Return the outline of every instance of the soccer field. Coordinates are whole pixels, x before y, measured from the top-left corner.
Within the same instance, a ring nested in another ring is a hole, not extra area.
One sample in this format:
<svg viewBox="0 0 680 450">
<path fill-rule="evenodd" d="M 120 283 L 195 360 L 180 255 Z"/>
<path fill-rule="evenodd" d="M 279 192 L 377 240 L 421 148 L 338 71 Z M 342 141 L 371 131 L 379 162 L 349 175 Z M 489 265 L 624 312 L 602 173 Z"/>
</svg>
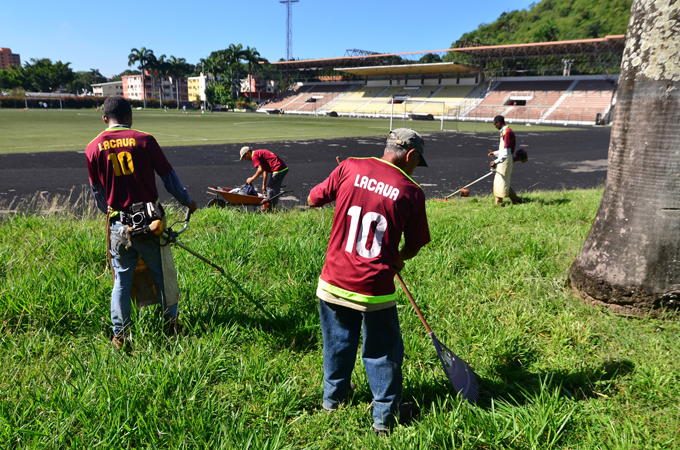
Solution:
<svg viewBox="0 0 680 450">
<path fill-rule="evenodd" d="M 184 114 L 180 111 L 144 110 L 133 112 L 133 128 L 153 134 L 161 146 L 183 146 L 245 142 L 258 142 L 386 135 L 390 127 L 390 121 L 386 119 L 337 118 L 293 115 L 271 115 L 251 113 L 209 113 L 201 114 L 194 111 Z M 105 128 L 101 111 L 89 110 L 34 110 L 0 109 L 0 154 L 84 150 L 87 144 Z M 421 132 L 439 131 L 442 124 L 438 121 L 405 121 L 394 119 L 393 128 L 405 126 Z M 444 122 L 444 130 L 476 131 L 485 132 L 496 131 L 491 123 L 466 123 Z M 513 124 L 514 131 L 562 130 L 566 128 L 534 126 L 528 128 L 523 125 Z"/>
</svg>

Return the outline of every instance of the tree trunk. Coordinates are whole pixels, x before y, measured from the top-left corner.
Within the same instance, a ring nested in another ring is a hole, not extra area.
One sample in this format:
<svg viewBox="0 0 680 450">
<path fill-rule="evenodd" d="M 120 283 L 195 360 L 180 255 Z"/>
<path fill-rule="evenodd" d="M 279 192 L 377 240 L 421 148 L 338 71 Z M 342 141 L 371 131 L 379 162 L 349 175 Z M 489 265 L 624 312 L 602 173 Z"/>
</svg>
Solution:
<svg viewBox="0 0 680 450">
<path fill-rule="evenodd" d="M 619 87 L 608 157 L 608 172 L 604 194 L 593 225 L 580 253 L 570 268 L 571 287 L 588 303 L 606 306 L 616 313 L 657 316 L 664 310 L 679 309 L 680 302 L 680 30 L 677 26 L 680 4 L 673 0 L 634 0 L 623 56 Z"/>
<path fill-rule="evenodd" d="M 142 66 L 142 72 L 141 76 L 142 88 L 143 104 L 143 108 L 146 109 L 146 81 L 145 76 L 146 78 L 144 66 Z"/>
</svg>

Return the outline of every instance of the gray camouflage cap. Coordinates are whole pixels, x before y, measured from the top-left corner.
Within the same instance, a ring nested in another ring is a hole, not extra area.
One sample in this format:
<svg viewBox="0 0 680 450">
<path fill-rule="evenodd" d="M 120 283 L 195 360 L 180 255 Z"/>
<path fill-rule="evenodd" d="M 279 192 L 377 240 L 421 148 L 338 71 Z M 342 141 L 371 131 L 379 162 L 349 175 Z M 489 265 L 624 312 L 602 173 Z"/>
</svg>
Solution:
<svg viewBox="0 0 680 450">
<path fill-rule="evenodd" d="M 411 129 L 403 128 L 399 128 L 390 132 L 386 140 L 386 144 L 395 144 L 407 150 L 414 149 L 420 154 L 420 159 L 418 166 L 428 167 L 428 166 L 423 155 L 424 151 L 424 140 L 417 132 Z"/>
</svg>

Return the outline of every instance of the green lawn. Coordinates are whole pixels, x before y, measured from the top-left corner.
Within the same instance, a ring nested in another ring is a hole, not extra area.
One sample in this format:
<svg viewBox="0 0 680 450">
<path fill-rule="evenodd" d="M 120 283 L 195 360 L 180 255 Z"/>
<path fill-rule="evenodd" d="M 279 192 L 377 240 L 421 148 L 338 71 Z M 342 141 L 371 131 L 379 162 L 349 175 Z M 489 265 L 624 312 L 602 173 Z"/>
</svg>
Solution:
<svg viewBox="0 0 680 450">
<path fill-rule="evenodd" d="M 481 397 L 476 406 L 467 407 L 454 398 L 430 340 L 403 294 L 397 300 L 406 350 L 404 398 L 421 405 L 421 419 L 383 439 L 372 435 L 371 395 L 360 357 L 352 380 L 358 385 L 349 402 L 334 414 L 322 410 L 322 347 L 315 289 L 324 259 L 332 217 L 332 208 L 259 214 L 220 209 L 199 210 L 182 241 L 228 270 L 231 282 L 182 249 L 174 249 L 182 294 L 181 317 L 186 329 L 180 336 L 167 337 L 154 310 L 144 309 L 135 318 L 133 352 L 124 355 L 109 345 L 109 299 L 112 282 L 105 263 L 103 215 L 29 214 L 4 217 L 0 222 L 0 448 L 89 448 L 421 449 L 667 449 L 680 447 L 680 322 L 622 317 L 584 304 L 566 287 L 567 272 L 591 225 L 601 197 L 602 190 L 526 193 L 527 204 L 495 208 L 490 197 L 427 202 L 432 241 L 404 270 L 403 277 L 439 339 L 471 364 L 480 378 Z M 263 303 L 266 313 L 255 306 L 254 300 Z M 177 116 L 177 120 L 204 120 Z"/>
<path fill-rule="evenodd" d="M 173 110 L 166 112 L 159 110 L 133 110 L 133 128 L 153 134 L 162 146 L 179 146 L 286 140 L 298 140 L 341 137 L 352 137 L 386 135 L 389 130 L 389 119 L 334 118 L 293 115 L 269 115 L 258 113 L 228 113 L 200 114 L 194 111 L 186 114 Z M 0 109 L 0 154 L 13 153 L 28 153 L 48 151 L 83 150 L 90 141 L 106 127 L 101 119 L 102 113 L 94 110 L 40 110 Z M 393 128 L 405 126 L 424 132 L 440 130 L 440 122 L 394 120 Z M 481 131 L 496 131 L 491 124 L 458 123 L 445 122 L 444 130 Z M 564 127 L 547 127 L 512 125 L 516 131 L 562 130 Z"/>
</svg>

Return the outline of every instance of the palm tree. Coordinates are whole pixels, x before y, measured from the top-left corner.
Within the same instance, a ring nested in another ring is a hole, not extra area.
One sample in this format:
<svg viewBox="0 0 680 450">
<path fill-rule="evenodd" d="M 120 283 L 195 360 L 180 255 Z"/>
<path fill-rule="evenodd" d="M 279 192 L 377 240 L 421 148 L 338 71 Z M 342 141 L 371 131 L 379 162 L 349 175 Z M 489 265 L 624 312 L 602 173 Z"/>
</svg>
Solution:
<svg viewBox="0 0 680 450">
<path fill-rule="evenodd" d="M 212 52 L 208 58 L 201 58 L 198 65 L 201 66 L 202 73 L 206 78 L 206 92 L 209 86 L 214 84 L 217 82 L 218 78 L 223 79 L 224 70 L 224 65 L 222 61 L 221 51 L 219 52 Z"/>
<path fill-rule="evenodd" d="M 235 86 L 237 82 L 240 88 L 239 71 L 239 65 L 241 60 L 244 59 L 244 50 L 242 44 L 235 45 L 231 43 L 227 49 L 226 49 L 211 53 L 211 56 L 218 60 L 221 69 L 224 70 L 228 69 L 230 81 L 230 90 L 232 94 L 232 98 L 236 100 L 238 95 L 237 90 L 235 93 Z M 234 68 L 236 73 L 236 81 L 234 77 Z"/>
<path fill-rule="evenodd" d="M 170 75 L 175 83 L 176 87 L 176 91 L 177 109 L 181 108 L 180 107 L 180 99 L 181 95 L 180 90 L 180 78 L 186 74 L 188 70 L 188 65 L 185 58 L 176 58 L 175 56 L 171 56 L 169 61 L 170 69 Z"/>
<path fill-rule="evenodd" d="M 230 44 L 229 49 L 233 57 L 232 63 L 236 69 L 236 78 L 232 80 L 232 95 L 234 100 L 237 100 L 239 93 L 241 85 L 240 84 L 240 64 L 241 60 L 245 60 L 246 54 L 241 43 L 237 44 L 239 45 Z"/>
<path fill-rule="evenodd" d="M 164 79 L 168 76 L 170 69 L 170 63 L 166 60 L 166 56 L 163 54 L 157 58 L 154 62 L 153 68 L 158 76 L 159 78 L 159 104 L 162 109 L 163 91 Z"/>
<path fill-rule="evenodd" d="M 142 94 L 143 98 L 143 102 L 144 108 L 146 108 L 145 75 L 145 70 L 149 67 L 149 63 L 153 60 L 156 60 L 152 50 L 145 47 L 141 47 L 139 50 L 135 48 L 131 49 L 131 53 L 128 57 L 128 66 L 132 66 L 136 63 L 139 63 L 138 67 L 141 71 Z"/>
<path fill-rule="evenodd" d="M 613 312 L 641 315 L 657 315 L 665 309 L 680 309 L 680 232 L 680 179 L 678 175 L 680 160 L 680 82 L 678 75 L 677 52 L 677 44 L 680 40 L 680 28 L 673 26 L 671 0 L 634 0 L 626 40 L 628 44 L 623 54 L 615 114 L 611 135 L 605 191 L 593 225 L 579 254 L 569 270 L 572 288 L 588 302 L 609 307 Z M 661 38 L 655 38 L 657 26 L 662 27 L 658 34 Z"/>
<path fill-rule="evenodd" d="M 92 68 L 91 67 L 90 72 L 92 72 L 94 80 L 94 84 L 97 84 L 97 76 L 104 76 L 100 73 L 99 69 L 94 69 Z"/>
<path fill-rule="evenodd" d="M 248 46 L 244 51 L 244 59 L 248 65 L 249 77 L 249 82 L 248 86 L 249 94 L 249 100 L 251 104 L 253 100 L 252 95 L 253 72 L 253 67 L 258 68 L 255 70 L 259 70 L 260 55 L 256 48 L 253 47 L 252 49 Z"/>
<path fill-rule="evenodd" d="M 208 77 L 208 81 L 210 82 L 209 74 L 211 74 L 214 82 L 218 76 L 222 75 L 220 64 L 220 62 L 217 58 L 212 56 L 206 59 L 204 58 L 200 59 L 199 63 L 205 76 Z"/>
</svg>

